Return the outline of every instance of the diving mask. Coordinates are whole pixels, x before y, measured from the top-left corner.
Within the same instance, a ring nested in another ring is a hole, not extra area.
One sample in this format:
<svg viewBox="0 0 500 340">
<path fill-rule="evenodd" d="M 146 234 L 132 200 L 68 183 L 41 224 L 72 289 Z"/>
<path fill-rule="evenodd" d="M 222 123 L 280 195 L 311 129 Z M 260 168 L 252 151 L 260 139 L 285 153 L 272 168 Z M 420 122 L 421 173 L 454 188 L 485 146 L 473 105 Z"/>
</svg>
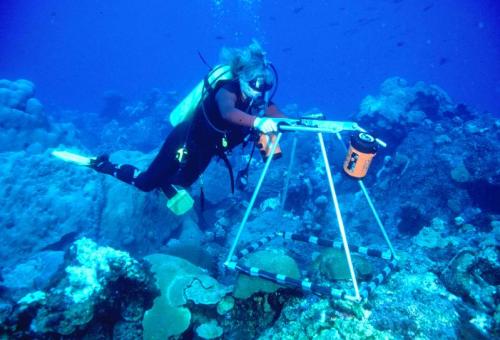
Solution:
<svg viewBox="0 0 500 340">
<path fill-rule="evenodd" d="M 258 77 L 248 81 L 240 80 L 240 86 L 243 93 L 248 97 L 255 99 L 259 98 L 263 98 L 267 92 L 273 88 L 273 84 L 266 81 L 264 77 Z"/>
</svg>

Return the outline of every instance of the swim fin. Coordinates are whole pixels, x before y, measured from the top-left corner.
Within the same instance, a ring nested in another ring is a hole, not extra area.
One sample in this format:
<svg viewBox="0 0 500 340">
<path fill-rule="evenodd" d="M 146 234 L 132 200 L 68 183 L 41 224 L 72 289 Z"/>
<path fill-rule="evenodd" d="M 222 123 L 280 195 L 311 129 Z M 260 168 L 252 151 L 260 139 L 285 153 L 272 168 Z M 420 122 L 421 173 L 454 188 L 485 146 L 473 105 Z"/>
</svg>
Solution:
<svg viewBox="0 0 500 340">
<path fill-rule="evenodd" d="M 74 153 L 66 151 L 58 150 L 54 150 L 51 154 L 56 157 L 63 160 L 64 161 L 72 163 L 83 166 L 90 166 L 92 161 L 96 159 L 95 157 L 88 157 L 84 156 Z"/>
</svg>

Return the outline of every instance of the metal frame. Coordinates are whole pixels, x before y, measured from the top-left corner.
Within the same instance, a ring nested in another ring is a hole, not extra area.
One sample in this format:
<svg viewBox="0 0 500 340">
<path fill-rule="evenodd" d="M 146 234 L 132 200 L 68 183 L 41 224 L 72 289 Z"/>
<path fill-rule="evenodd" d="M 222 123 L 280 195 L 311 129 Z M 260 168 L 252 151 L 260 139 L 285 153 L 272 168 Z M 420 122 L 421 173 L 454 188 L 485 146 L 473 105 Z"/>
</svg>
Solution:
<svg viewBox="0 0 500 340">
<path fill-rule="evenodd" d="M 329 133 L 336 134 L 345 149 L 345 144 L 342 142 L 340 133 L 344 131 L 354 131 L 367 132 L 354 122 L 345 122 L 314 120 L 292 120 L 293 124 L 289 124 L 291 120 L 281 119 L 275 119 L 278 123 L 286 121 L 287 125 L 280 125 L 280 131 L 312 132 L 317 134 L 320 145 L 330 190 L 342 241 L 342 246 L 345 253 L 354 290 L 354 294 L 342 293 L 331 295 L 355 301 L 361 301 L 366 294 L 361 294 L 351 258 L 351 253 L 339 205 L 323 137 L 323 133 Z M 241 223 L 224 265 L 229 269 L 242 272 L 253 276 L 257 276 L 274 281 L 276 280 L 280 283 L 286 283 L 279 274 L 273 279 L 274 274 L 263 271 L 256 268 L 248 268 L 236 262 L 240 259 L 235 255 L 235 251 L 261 188 L 266 175 L 272 162 L 275 150 L 282 136 L 282 132 L 279 132 L 275 141 L 271 146 L 271 151 L 263 169 Z M 361 180 L 358 181 L 385 239 L 389 247 L 394 262 L 397 258 L 393 247 L 365 186 Z M 282 205 L 285 203 L 291 169 L 294 161 L 296 141 L 294 141 L 293 149 L 286 181 Z M 387 275 L 377 276 L 380 282 L 388 275 L 393 268 L 388 271 L 386 267 L 383 272 Z M 294 285 L 304 288 L 303 282 L 299 284 L 294 281 Z M 385 146 L 384 142 L 377 139 L 376 141 L 381 145 Z M 309 286 L 307 290 L 311 290 Z"/>
<path fill-rule="evenodd" d="M 324 239 L 313 236 L 308 236 L 287 232 L 276 232 L 252 243 L 235 254 L 232 261 L 227 265 L 231 269 L 255 277 L 259 277 L 273 282 L 307 292 L 319 295 L 342 299 L 353 299 L 346 290 L 329 287 L 317 284 L 306 278 L 299 280 L 280 273 L 274 273 L 255 267 L 249 267 L 242 264 L 238 263 L 239 260 L 273 240 L 280 237 L 286 240 L 297 241 L 327 247 L 338 249 L 342 249 L 343 245 L 342 242 L 338 241 Z M 389 261 L 379 275 L 375 276 L 371 282 L 361 282 L 360 287 L 360 294 L 362 298 L 367 298 L 373 290 L 383 282 L 397 266 L 397 262 L 390 251 L 383 252 L 377 249 L 370 249 L 366 247 L 352 246 L 351 248 L 352 252 L 361 254 L 372 257 L 383 259 Z"/>
</svg>

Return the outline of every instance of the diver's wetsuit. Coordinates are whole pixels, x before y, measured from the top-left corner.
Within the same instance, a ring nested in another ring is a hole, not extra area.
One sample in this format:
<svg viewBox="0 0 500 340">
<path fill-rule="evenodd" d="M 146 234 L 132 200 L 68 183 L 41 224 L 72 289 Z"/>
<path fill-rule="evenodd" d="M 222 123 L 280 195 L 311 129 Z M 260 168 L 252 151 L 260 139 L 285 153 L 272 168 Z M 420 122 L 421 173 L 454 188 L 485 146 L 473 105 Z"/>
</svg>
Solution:
<svg viewBox="0 0 500 340">
<path fill-rule="evenodd" d="M 238 80 L 220 80 L 208 94 L 203 102 L 203 105 L 199 105 L 191 117 L 173 128 L 163 144 L 159 152 L 146 171 L 140 172 L 136 167 L 127 164 L 115 165 L 106 158 L 98 158 L 92 167 L 98 171 L 112 175 L 124 182 L 131 184 L 143 191 L 150 191 L 159 187 L 169 198 L 176 194 L 171 185 L 177 185 L 188 187 L 193 184 L 208 166 L 213 156 L 224 156 L 224 152 L 242 143 L 246 136 L 250 133 L 251 129 L 231 122 L 236 121 L 237 117 L 222 117 L 215 97 L 218 91 L 222 88 L 236 95 L 237 99 L 234 107 L 251 115 L 253 109 L 250 100 L 243 100 Z M 181 163 L 176 157 L 177 151 L 183 147 L 187 149 L 185 160 Z M 223 147 L 223 137 L 227 141 L 227 145 Z"/>
</svg>

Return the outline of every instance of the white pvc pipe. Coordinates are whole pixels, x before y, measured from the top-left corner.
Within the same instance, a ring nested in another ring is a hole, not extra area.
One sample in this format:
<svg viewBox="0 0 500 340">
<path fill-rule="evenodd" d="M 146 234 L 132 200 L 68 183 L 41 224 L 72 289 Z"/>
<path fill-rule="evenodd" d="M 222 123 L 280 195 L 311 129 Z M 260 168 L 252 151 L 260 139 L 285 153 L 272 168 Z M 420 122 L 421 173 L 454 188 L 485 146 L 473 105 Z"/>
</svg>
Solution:
<svg viewBox="0 0 500 340">
<path fill-rule="evenodd" d="M 362 180 L 358 180 L 359 184 L 365 196 L 374 216 L 381 231 L 385 240 L 389 247 L 394 258 L 397 258 L 397 256 L 390 240 L 382 222 L 375 207 L 367 190 Z"/>
<path fill-rule="evenodd" d="M 271 162 L 274 156 L 275 151 L 282 136 L 282 133 L 279 133 L 274 143 L 271 144 L 271 148 L 270 155 L 267 160 L 264 167 L 249 204 L 247 208 L 243 219 L 241 223 L 234 241 L 227 258 L 224 264 L 227 266 L 230 264 L 235 251 L 236 247 L 239 242 L 240 237 L 250 215 L 250 213 L 254 205 L 259 192 Z"/>
<path fill-rule="evenodd" d="M 322 133 L 318 133 L 319 140 L 324 161 L 328 180 L 332 197 L 336 215 L 347 260 L 351 277 L 353 284 L 355 293 L 355 297 L 358 301 L 362 299 L 361 298 L 354 269 L 352 262 L 344 225 L 337 197 L 334 186 L 333 178 L 331 172 L 323 138 Z"/>
<path fill-rule="evenodd" d="M 285 204 L 286 200 L 288 191 L 289 183 L 293 166 L 295 156 L 297 141 L 297 137 L 298 136 L 294 135 L 292 148 L 290 161 L 288 169 L 287 176 L 285 180 L 285 185 L 281 204 L 281 208 L 283 211 Z"/>
</svg>

